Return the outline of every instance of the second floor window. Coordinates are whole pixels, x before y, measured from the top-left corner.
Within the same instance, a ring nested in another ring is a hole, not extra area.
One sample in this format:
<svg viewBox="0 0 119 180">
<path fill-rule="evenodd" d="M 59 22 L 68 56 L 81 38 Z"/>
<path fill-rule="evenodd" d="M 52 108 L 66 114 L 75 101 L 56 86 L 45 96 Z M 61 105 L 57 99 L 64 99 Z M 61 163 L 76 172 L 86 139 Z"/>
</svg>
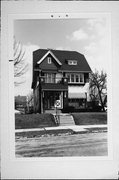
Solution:
<svg viewBox="0 0 119 180">
<path fill-rule="evenodd" d="M 71 83 L 84 83 L 84 74 L 82 73 L 78 74 L 74 73 L 69 74 L 71 73 L 67 73 L 67 75 L 66 75 L 68 79 L 68 82 Z"/>
<path fill-rule="evenodd" d="M 46 73 L 45 76 L 45 83 L 55 83 L 55 74 L 51 73 Z"/>
</svg>

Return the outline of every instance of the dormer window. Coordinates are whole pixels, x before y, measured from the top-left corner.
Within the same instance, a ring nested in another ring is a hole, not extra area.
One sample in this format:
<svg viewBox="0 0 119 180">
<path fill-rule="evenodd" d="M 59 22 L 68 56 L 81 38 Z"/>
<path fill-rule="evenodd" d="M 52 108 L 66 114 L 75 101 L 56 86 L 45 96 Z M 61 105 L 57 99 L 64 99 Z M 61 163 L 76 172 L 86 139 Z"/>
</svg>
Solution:
<svg viewBox="0 0 119 180">
<path fill-rule="evenodd" d="M 77 65 L 77 61 L 75 60 L 68 60 L 68 65 Z"/>
<path fill-rule="evenodd" d="M 51 65 L 52 61 L 51 57 L 48 57 L 47 59 L 49 65 L 50 63 Z"/>
</svg>

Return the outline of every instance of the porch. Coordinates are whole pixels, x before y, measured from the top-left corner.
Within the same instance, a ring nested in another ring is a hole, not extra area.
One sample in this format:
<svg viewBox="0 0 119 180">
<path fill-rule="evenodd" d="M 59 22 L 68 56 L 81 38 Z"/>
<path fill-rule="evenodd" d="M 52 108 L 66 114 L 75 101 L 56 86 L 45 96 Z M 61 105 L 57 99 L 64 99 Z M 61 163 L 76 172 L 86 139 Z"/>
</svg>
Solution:
<svg viewBox="0 0 119 180">
<path fill-rule="evenodd" d="M 51 111 L 53 115 L 54 112 L 55 114 L 56 104 L 57 99 L 59 103 L 58 105 L 58 109 L 60 110 L 67 106 L 68 104 L 68 92 L 65 88 L 65 90 L 58 89 L 60 90 L 51 89 L 53 90 L 42 90 L 41 95 L 41 113 L 45 113 Z"/>
</svg>

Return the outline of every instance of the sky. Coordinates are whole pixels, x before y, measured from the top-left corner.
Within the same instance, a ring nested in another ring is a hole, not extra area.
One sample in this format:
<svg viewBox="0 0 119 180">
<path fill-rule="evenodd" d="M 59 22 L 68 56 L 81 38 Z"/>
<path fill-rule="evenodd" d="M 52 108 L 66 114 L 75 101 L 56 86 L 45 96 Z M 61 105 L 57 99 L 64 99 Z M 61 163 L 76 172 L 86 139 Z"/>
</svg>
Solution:
<svg viewBox="0 0 119 180">
<path fill-rule="evenodd" d="M 83 18 L 81 19 L 36 19 L 38 20 L 33 19 L 15 20 L 14 23 L 14 35 L 17 41 L 21 43 L 25 52 L 25 59 L 28 64 L 29 69 L 23 77 L 19 77 L 23 79 L 24 83 L 20 85 L 15 87 L 15 95 L 27 95 L 29 94 L 31 90 L 32 76 L 32 53 L 33 51 L 42 48 L 40 49 L 45 49 L 49 48 L 51 49 L 68 50 L 72 50 L 77 51 L 83 54 L 88 62 L 93 72 L 96 68 L 99 71 L 104 70 L 106 73 L 108 69 L 108 41 L 109 35 L 107 32 L 107 22 L 105 18 Z"/>
</svg>

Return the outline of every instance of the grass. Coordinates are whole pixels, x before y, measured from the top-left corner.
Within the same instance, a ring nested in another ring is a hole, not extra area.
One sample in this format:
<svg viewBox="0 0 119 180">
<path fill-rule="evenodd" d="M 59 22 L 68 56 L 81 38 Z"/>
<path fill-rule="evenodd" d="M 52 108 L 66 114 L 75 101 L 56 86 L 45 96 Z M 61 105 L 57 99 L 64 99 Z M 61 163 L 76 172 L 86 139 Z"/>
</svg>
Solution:
<svg viewBox="0 0 119 180">
<path fill-rule="evenodd" d="M 76 125 L 92 125 L 103 124 L 107 124 L 107 113 L 101 113 L 103 112 L 98 113 L 94 113 L 90 112 L 91 113 L 72 113 L 72 115 L 74 119 Z"/>
<path fill-rule="evenodd" d="M 98 132 L 96 133 L 103 132 L 107 132 L 107 127 L 104 127 L 100 128 L 85 128 L 87 129 L 89 133 L 93 133 Z"/>
<path fill-rule="evenodd" d="M 55 117 L 51 114 L 15 114 L 15 129 L 22 129 L 35 128 L 50 127 L 56 126 L 54 118 Z"/>
<path fill-rule="evenodd" d="M 62 134 L 73 134 L 74 133 L 73 130 L 69 129 L 60 129 L 56 130 L 50 130 L 36 131 L 21 132 L 16 132 L 15 134 L 17 138 L 23 137 L 21 138 L 25 137 L 29 138 L 40 137 L 49 135 L 58 136 Z"/>
</svg>

